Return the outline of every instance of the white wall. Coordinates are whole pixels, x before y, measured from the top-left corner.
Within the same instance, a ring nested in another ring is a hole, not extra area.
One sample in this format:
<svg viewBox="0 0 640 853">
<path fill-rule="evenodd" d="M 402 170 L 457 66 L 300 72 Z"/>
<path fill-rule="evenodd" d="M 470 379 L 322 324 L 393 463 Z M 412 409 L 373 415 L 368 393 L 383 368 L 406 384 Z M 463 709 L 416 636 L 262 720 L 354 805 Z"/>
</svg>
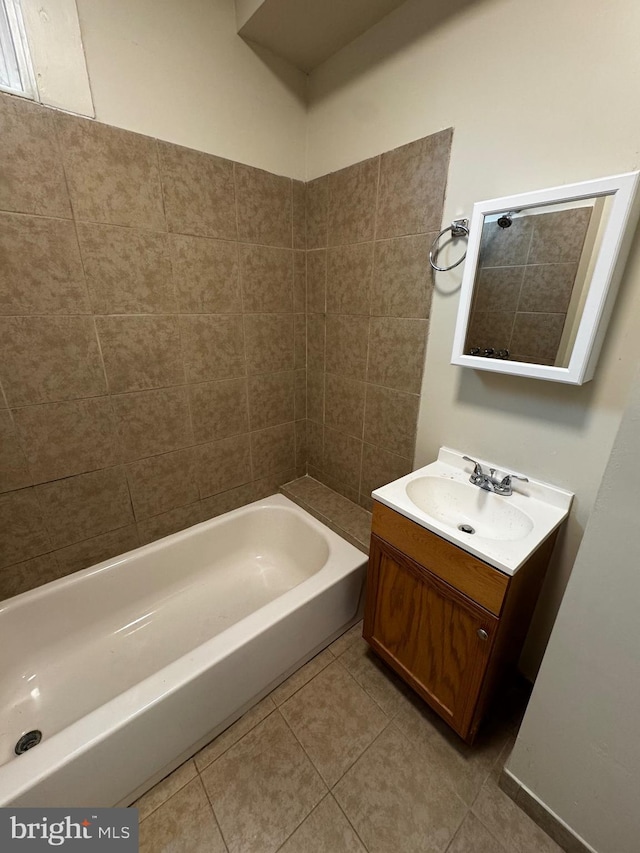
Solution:
<svg viewBox="0 0 640 853">
<path fill-rule="evenodd" d="M 638 374 L 582 543 L 518 738 L 507 770 L 599 853 L 637 853 L 640 845 L 640 811 L 637 806 L 640 787 L 640 739 L 637 733 L 640 704 L 640 637 L 638 607 L 640 599 L 640 539 L 637 535 L 640 473 L 640 378 Z"/>
<path fill-rule="evenodd" d="M 96 116 L 99 121 L 194 148 L 296 178 L 304 178 L 306 108 L 304 101 L 306 76 L 283 61 L 248 46 L 236 33 L 234 0 L 77 0 L 78 10 Z"/>
<path fill-rule="evenodd" d="M 310 75 L 307 177 L 312 178 L 449 126 L 455 127 L 444 222 L 470 212 L 474 201 L 632 170 L 640 165 L 640 112 L 632 106 L 640 81 L 640 53 L 637 48 L 640 14 L 638 0 L 613 0 L 605 5 L 577 0 L 468 0 L 460 3 L 409 1 Z M 599 485 L 619 422 L 638 352 L 640 336 L 640 247 L 636 238 L 594 381 L 580 388 L 473 371 L 449 365 L 461 273 L 438 274 L 430 326 L 416 456 L 417 465 L 434 459 L 439 445 L 446 444 L 575 491 L 574 507 L 543 591 L 522 662 L 526 672 L 533 675 L 541 657 Z"/>
</svg>

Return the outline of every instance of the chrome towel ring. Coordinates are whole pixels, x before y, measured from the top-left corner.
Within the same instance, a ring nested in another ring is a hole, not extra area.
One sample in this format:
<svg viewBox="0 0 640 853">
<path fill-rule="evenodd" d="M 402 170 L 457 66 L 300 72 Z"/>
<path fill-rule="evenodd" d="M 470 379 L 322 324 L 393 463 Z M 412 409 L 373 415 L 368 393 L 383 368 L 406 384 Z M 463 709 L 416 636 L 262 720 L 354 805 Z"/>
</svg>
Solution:
<svg viewBox="0 0 640 853">
<path fill-rule="evenodd" d="M 449 231 L 452 238 L 465 237 L 469 235 L 469 220 L 465 218 L 453 220 L 451 225 L 441 230 L 433 242 L 429 254 L 429 260 L 431 265 L 434 270 L 444 272 L 454 268 L 464 261 L 466 255 L 466 251 L 459 260 L 447 267 L 438 266 L 436 263 L 438 252 L 437 245 L 441 237 Z"/>
</svg>

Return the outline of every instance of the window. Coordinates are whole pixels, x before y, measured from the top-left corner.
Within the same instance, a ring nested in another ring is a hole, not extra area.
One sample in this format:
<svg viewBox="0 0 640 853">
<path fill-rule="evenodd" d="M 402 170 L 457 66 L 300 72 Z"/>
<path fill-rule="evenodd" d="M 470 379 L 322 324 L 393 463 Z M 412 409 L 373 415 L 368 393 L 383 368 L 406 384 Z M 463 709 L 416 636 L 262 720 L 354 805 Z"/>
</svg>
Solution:
<svg viewBox="0 0 640 853">
<path fill-rule="evenodd" d="M 0 0 L 0 90 L 28 97 L 34 99 L 38 99 L 38 93 L 30 57 L 20 0 Z"/>
</svg>

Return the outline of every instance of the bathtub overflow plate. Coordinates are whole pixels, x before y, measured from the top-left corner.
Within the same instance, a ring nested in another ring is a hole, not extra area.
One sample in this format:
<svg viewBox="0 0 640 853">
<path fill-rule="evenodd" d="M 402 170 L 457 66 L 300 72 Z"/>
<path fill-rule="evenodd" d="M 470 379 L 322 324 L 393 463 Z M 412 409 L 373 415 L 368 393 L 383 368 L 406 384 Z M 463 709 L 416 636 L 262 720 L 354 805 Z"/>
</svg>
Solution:
<svg viewBox="0 0 640 853">
<path fill-rule="evenodd" d="M 21 755 L 41 742 L 42 738 L 42 732 L 38 730 L 32 730 L 22 735 L 16 743 L 15 750 L 16 755 Z"/>
</svg>

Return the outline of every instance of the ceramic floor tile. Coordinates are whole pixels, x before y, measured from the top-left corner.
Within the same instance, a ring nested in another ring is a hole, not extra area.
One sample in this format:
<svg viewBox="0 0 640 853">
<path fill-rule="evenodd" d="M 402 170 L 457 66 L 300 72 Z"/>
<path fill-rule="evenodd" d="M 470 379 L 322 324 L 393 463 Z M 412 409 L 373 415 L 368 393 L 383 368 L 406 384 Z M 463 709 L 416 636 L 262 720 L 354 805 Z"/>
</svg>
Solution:
<svg viewBox="0 0 640 853">
<path fill-rule="evenodd" d="M 423 758 L 392 723 L 380 736 L 333 789 L 333 794 L 370 853 L 443 853 L 464 818 L 467 808 L 447 783 L 425 766 Z"/>
<path fill-rule="evenodd" d="M 327 793 L 327 788 L 277 710 L 202 772 L 202 778 L 230 853 L 274 853 Z"/>
<path fill-rule="evenodd" d="M 239 719 L 199 752 L 195 757 L 195 764 L 200 773 L 270 714 L 276 708 L 270 696 L 266 698 L 258 703 L 248 711 Z"/>
<path fill-rule="evenodd" d="M 404 707 L 410 688 L 376 655 L 365 640 L 360 638 L 347 648 L 339 658 L 340 662 L 350 673 L 358 683 L 374 700 L 388 716 L 393 717 Z"/>
<path fill-rule="evenodd" d="M 270 694 L 276 705 L 280 706 L 326 667 L 335 660 L 333 654 L 326 648 L 298 670 Z"/>
<path fill-rule="evenodd" d="M 140 853 L 226 853 L 226 849 L 201 781 L 197 777 L 140 823 Z"/>
<path fill-rule="evenodd" d="M 313 811 L 280 849 L 279 853 L 366 853 L 366 849 L 361 842 L 332 796 L 328 795 Z"/>
<path fill-rule="evenodd" d="M 143 820 L 185 786 L 198 775 L 194 762 L 191 760 L 186 762 L 152 788 L 136 801 L 133 805 L 139 812 L 139 820 Z"/>
<path fill-rule="evenodd" d="M 483 786 L 472 808 L 472 812 L 491 833 L 502 841 L 510 853 L 561 853 L 561 848 L 498 787 L 493 773 Z"/>
<path fill-rule="evenodd" d="M 496 840 L 473 814 L 469 813 L 463 822 L 447 850 L 446 853 L 507 853 L 506 849 Z"/>
<path fill-rule="evenodd" d="M 388 718 L 339 663 L 335 661 L 280 707 L 282 714 L 327 784 L 332 787 L 373 741 L 388 723 Z"/>
<path fill-rule="evenodd" d="M 396 725 L 419 752 L 432 773 L 446 780 L 468 806 L 472 804 L 499 757 L 510 735 L 510 729 L 496 724 L 482 726 L 473 746 L 468 746 L 417 696 L 408 694 L 394 720 Z"/>
<path fill-rule="evenodd" d="M 329 649 L 335 657 L 338 657 L 345 651 L 355 642 L 362 637 L 363 623 L 360 621 L 350 629 L 334 641 L 329 647 Z"/>
</svg>

